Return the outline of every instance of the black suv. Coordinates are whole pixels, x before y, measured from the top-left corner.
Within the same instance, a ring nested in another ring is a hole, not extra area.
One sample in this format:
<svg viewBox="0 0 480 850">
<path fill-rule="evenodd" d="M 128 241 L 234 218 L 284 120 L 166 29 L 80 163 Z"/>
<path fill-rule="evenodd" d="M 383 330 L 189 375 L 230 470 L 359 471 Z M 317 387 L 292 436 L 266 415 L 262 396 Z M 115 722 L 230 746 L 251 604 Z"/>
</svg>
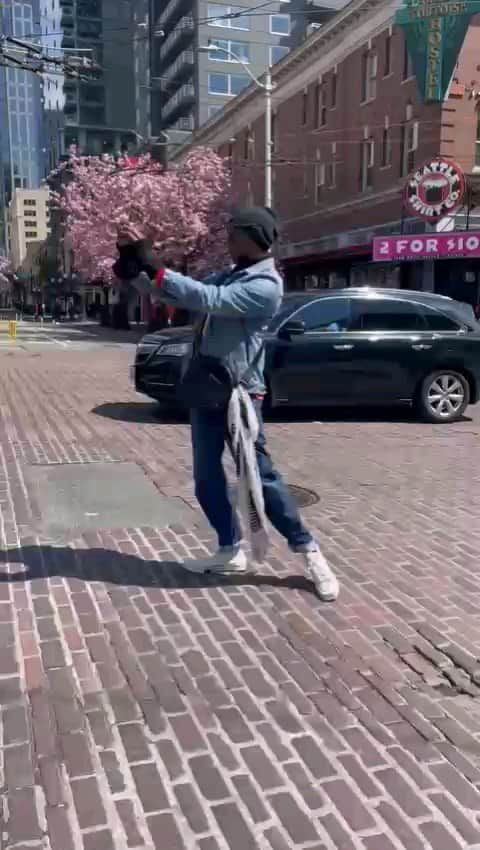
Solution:
<svg viewBox="0 0 480 850">
<path fill-rule="evenodd" d="M 361 288 L 326 290 L 286 295 L 279 312 L 271 322 L 266 333 L 266 374 L 268 406 L 387 405 L 410 401 L 421 417 L 431 422 L 450 422 L 460 418 L 469 404 L 476 403 L 479 397 L 480 375 L 480 327 L 470 306 L 439 295 L 415 291 Z M 138 391 L 169 405 L 176 405 L 175 388 L 179 378 L 182 357 L 189 353 L 192 337 L 191 328 L 176 328 L 146 336 L 138 346 L 134 370 L 135 385 Z"/>
</svg>

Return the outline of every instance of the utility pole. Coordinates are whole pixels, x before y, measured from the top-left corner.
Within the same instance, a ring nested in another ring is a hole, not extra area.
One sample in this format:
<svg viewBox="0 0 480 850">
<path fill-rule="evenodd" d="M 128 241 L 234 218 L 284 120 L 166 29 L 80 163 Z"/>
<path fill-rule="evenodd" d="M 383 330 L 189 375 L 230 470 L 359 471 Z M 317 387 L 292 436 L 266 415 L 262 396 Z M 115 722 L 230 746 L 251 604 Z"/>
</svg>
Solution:
<svg viewBox="0 0 480 850">
<path fill-rule="evenodd" d="M 272 207 L 272 112 L 272 93 L 273 89 L 270 69 L 268 69 L 265 74 L 264 88 L 265 96 L 265 196 L 264 203 L 266 207 Z"/>
<path fill-rule="evenodd" d="M 263 81 L 257 78 L 250 70 L 247 63 L 236 53 L 228 48 L 219 45 L 214 42 L 210 42 L 206 45 L 202 45 L 198 48 L 200 52 L 220 52 L 225 54 L 243 67 L 245 71 L 259 89 L 263 90 L 265 95 L 265 164 L 264 162 L 265 173 L 264 205 L 267 207 L 272 207 L 272 94 L 274 87 L 272 80 L 270 67 L 267 68 L 263 77 Z"/>
</svg>

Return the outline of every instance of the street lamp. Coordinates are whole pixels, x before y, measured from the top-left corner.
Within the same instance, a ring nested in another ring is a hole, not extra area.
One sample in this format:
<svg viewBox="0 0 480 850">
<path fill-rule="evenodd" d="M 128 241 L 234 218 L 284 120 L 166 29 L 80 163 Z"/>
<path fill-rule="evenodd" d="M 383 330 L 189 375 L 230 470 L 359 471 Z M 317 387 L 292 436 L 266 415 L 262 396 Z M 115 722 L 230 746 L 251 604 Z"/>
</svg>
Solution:
<svg viewBox="0 0 480 850">
<path fill-rule="evenodd" d="M 232 50 L 223 47 L 215 43 L 211 43 L 199 47 L 200 52 L 221 52 L 240 64 L 257 87 L 263 90 L 265 95 L 265 200 L 264 202 L 266 207 L 272 207 L 272 163 L 271 159 L 272 151 L 272 94 L 274 86 L 272 82 L 270 69 L 268 66 L 265 72 L 263 81 L 259 80 L 249 68 L 247 63 Z"/>
</svg>

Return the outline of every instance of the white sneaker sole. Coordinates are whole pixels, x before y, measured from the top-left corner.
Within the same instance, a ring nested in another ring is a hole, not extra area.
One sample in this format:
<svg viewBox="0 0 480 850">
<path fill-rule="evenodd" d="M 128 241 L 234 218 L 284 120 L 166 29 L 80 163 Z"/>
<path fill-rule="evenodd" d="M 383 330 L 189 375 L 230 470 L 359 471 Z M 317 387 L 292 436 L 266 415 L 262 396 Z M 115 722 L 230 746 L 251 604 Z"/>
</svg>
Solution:
<svg viewBox="0 0 480 850">
<path fill-rule="evenodd" d="M 312 579 L 317 597 L 323 602 L 335 602 L 338 598 L 340 590 L 338 584 L 335 589 L 328 592 L 322 592 L 316 582 Z"/>
<path fill-rule="evenodd" d="M 214 566 L 204 567 L 193 564 L 189 564 L 188 562 L 183 562 L 179 565 L 187 571 L 194 574 L 203 575 L 217 575 L 230 577 L 239 575 L 241 576 L 255 573 L 255 568 L 249 565 L 244 568 L 229 569 L 221 566 L 216 567 Z"/>
</svg>

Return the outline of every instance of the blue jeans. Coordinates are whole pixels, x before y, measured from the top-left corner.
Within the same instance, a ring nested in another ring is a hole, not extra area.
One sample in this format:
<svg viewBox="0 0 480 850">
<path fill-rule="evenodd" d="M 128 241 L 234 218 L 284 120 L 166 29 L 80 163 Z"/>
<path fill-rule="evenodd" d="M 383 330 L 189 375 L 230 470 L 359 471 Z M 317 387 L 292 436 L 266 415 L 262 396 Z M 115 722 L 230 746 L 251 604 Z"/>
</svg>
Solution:
<svg viewBox="0 0 480 850">
<path fill-rule="evenodd" d="M 191 420 L 193 455 L 193 466 L 196 497 L 205 515 L 217 534 L 220 547 L 233 547 L 241 541 L 241 532 L 238 520 L 228 497 L 227 483 L 222 461 L 227 439 L 226 414 L 222 412 L 200 411 L 196 410 L 191 412 Z M 277 531 L 283 536 L 294 551 L 305 551 L 313 542 L 313 537 L 303 524 L 297 506 L 281 476 L 275 469 L 266 447 L 266 441 L 263 430 L 262 405 L 261 400 L 255 400 L 254 405 L 260 425 L 260 431 L 256 446 L 257 461 L 262 483 L 266 515 Z"/>
</svg>

